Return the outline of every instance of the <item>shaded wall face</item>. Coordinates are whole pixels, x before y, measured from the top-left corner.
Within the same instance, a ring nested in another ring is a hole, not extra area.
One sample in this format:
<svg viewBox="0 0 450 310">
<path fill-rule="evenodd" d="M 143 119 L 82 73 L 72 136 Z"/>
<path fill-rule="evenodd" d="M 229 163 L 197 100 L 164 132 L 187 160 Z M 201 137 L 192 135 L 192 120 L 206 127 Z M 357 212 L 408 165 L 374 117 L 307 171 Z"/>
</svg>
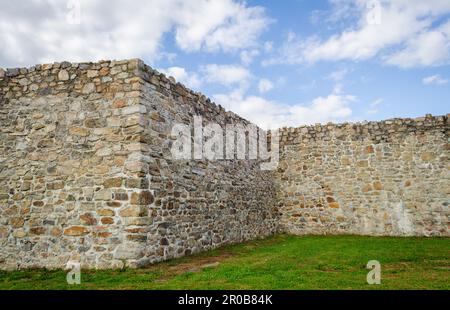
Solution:
<svg viewBox="0 0 450 310">
<path fill-rule="evenodd" d="M 153 221 L 147 233 L 146 256 L 149 261 L 155 261 L 211 249 L 225 244 L 241 242 L 252 239 L 264 237 L 277 232 L 279 215 L 276 206 L 276 194 L 271 172 L 260 170 L 260 160 L 208 160 L 204 159 L 178 160 L 173 159 L 171 149 L 176 137 L 171 135 L 172 128 L 177 124 L 188 125 L 193 131 L 193 116 L 200 116 L 203 120 L 203 127 L 214 122 L 224 129 L 227 124 L 249 124 L 245 120 L 232 113 L 228 113 L 222 108 L 206 101 L 206 97 L 197 94 L 171 82 L 163 76 L 153 74 L 152 70 L 147 67 L 142 69 L 142 75 L 144 82 L 142 103 L 146 110 L 147 116 L 151 121 L 143 136 L 146 145 L 143 151 L 150 186 L 155 198 L 154 204 L 150 206 Z"/>
<path fill-rule="evenodd" d="M 449 155 L 450 148 L 448 132 L 449 128 L 446 117 L 429 117 L 424 119 L 374 122 L 363 125 L 335 125 L 297 128 L 283 131 L 280 166 L 276 176 L 280 210 L 282 214 L 281 225 L 286 232 L 297 234 L 353 234 L 376 235 L 426 235 L 449 236 L 449 200 L 450 188 Z"/>
</svg>

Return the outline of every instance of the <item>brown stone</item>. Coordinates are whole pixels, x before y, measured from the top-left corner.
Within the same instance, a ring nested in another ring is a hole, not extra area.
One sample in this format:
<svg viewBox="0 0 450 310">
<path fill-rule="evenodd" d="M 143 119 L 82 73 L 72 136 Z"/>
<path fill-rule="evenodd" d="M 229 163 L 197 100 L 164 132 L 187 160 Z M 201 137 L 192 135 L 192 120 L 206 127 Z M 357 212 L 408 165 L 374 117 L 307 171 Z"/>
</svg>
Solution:
<svg viewBox="0 0 450 310">
<path fill-rule="evenodd" d="M 370 184 L 365 185 L 362 189 L 362 192 L 366 193 L 367 192 L 372 191 L 372 185 Z"/>
<path fill-rule="evenodd" d="M 29 234 L 36 235 L 44 235 L 46 232 L 46 228 L 44 227 L 33 227 L 31 228 L 30 228 L 29 232 L 31 233 Z"/>
<path fill-rule="evenodd" d="M 24 223 L 25 222 L 23 218 L 17 217 L 15 218 L 11 218 L 10 221 L 10 225 L 14 228 L 16 228 L 23 227 Z"/>
<path fill-rule="evenodd" d="M 349 158 L 347 157 L 342 157 L 341 160 L 341 165 L 345 165 L 346 166 L 351 164 L 351 162 Z"/>
<path fill-rule="evenodd" d="M 100 232 L 96 233 L 97 237 L 103 238 L 107 238 L 111 236 L 112 234 L 109 232 Z"/>
<path fill-rule="evenodd" d="M 40 207 L 44 206 L 44 202 L 42 201 L 34 201 L 33 204 L 33 206 Z"/>
<path fill-rule="evenodd" d="M 112 105 L 113 108 L 122 108 L 126 106 L 126 101 L 123 99 L 117 99 L 119 100 L 115 100 Z"/>
<path fill-rule="evenodd" d="M 119 211 L 119 215 L 122 217 L 138 217 L 145 216 L 147 212 L 145 211 L 147 211 L 144 207 L 138 206 L 129 206 Z"/>
<path fill-rule="evenodd" d="M 134 178 L 130 179 L 127 179 L 125 184 L 126 188 L 131 188 L 144 189 L 148 188 L 149 184 L 147 179 L 139 178 Z"/>
<path fill-rule="evenodd" d="M 128 229 L 125 229 L 125 232 L 136 234 L 137 233 L 146 233 L 148 231 L 147 228 L 132 228 Z"/>
<path fill-rule="evenodd" d="M 81 236 L 85 235 L 89 233 L 89 231 L 86 227 L 80 226 L 73 226 L 64 230 L 64 235 L 71 236 Z"/>
<path fill-rule="evenodd" d="M 123 205 L 119 202 L 115 201 L 108 201 L 107 204 L 107 206 L 114 208 L 118 208 L 122 206 Z"/>
<path fill-rule="evenodd" d="M 88 136 L 90 133 L 90 131 L 88 129 L 80 127 L 72 127 L 69 129 L 69 133 L 72 135 L 84 137 Z"/>
<path fill-rule="evenodd" d="M 358 167 L 367 168 L 368 166 L 368 161 L 359 161 L 358 163 L 357 161 L 357 165 Z"/>
<path fill-rule="evenodd" d="M 93 78 L 98 76 L 99 74 L 100 73 L 96 70 L 87 70 L 87 77 L 89 78 Z"/>
<path fill-rule="evenodd" d="M 4 239 L 8 237 L 8 228 L 4 226 L 0 226 L 0 239 Z"/>
<path fill-rule="evenodd" d="M 97 211 L 97 214 L 100 216 L 114 216 L 115 214 L 116 213 L 112 210 L 108 209 L 101 209 Z"/>
<path fill-rule="evenodd" d="M 114 200 L 125 201 L 129 200 L 128 199 L 128 194 L 123 192 L 115 192 L 113 196 Z"/>
<path fill-rule="evenodd" d="M 62 234 L 62 230 L 56 227 L 53 227 L 50 232 L 52 236 L 55 236 L 56 237 L 61 235 Z"/>
<path fill-rule="evenodd" d="M 109 172 L 110 169 L 111 168 L 105 165 L 97 165 L 99 166 L 94 167 L 93 172 L 96 174 L 105 174 Z"/>
<path fill-rule="evenodd" d="M 47 189 L 50 190 L 56 190 L 63 189 L 64 187 L 64 182 L 62 181 L 55 181 L 57 182 L 48 183 L 47 185 Z"/>
<path fill-rule="evenodd" d="M 102 218 L 101 219 L 101 223 L 105 225 L 114 224 L 114 219 L 110 217 L 104 217 Z"/>
<path fill-rule="evenodd" d="M 382 183 L 378 181 L 377 181 L 373 183 L 373 188 L 376 190 L 382 190 L 383 188 Z"/>
<path fill-rule="evenodd" d="M 134 241 L 142 242 L 147 240 L 147 236 L 145 235 L 128 235 L 126 236 L 127 240 Z"/>
<path fill-rule="evenodd" d="M 153 195 L 148 191 L 141 191 L 143 192 L 136 193 L 132 193 L 130 202 L 131 204 L 142 205 L 148 205 L 153 203 L 154 199 Z"/>
<path fill-rule="evenodd" d="M 421 155 L 421 159 L 424 161 L 430 161 L 434 160 L 436 156 L 435 155 L 433 152 L 423 152 Z"/>
<path fill-rule="evenodd" d="M 374 153 L 374 149 L 372 145 L 370 145 L 366 147 L 365 150 L 365 154 L 370 154 Z"/>
<path fill-rule="evenodd" d="M 336 202 L 331 202 L 333 203 L 329 203 L 328 205 L 330 208 L 334 208 L 335 209 L 340 208 L 339 204 Z"/>
<path fill-rule="evenodd" d="M 81 220 L 83 224 L 92 226 L 97 224 L 97 221 L 94 216 L 90 213 L 86 213 L 80 216 L 80 220 Z"/>
<path fill-rule="evenodd" d="M 106 179 L 103 184 L 104 187 L 107 188 L 121 187 L 122 185 L 122 178 L 109 178 L 111 179 Z"/>
<path fill-rule="evenodd" d="M 105 76 L 108 75 L 110 71 L 109 68 L 105 67 L 103 69 L 102 67 L 99 71 L 99 75 L 101 76 Z"/>
<path fill-rule="evenodd" d="M 103 119 L 95 118 L 85 119 L 84 125 L 88 128 L 101 128 L 106 126 L 106 121 Z"/>
<path fill-rule="evenodd" d="M 14 200 L 22 200 L 24 198 L 24 194 L 22 193 L 18 193 L 14 194 L 11 198 Z"/>
</svg>

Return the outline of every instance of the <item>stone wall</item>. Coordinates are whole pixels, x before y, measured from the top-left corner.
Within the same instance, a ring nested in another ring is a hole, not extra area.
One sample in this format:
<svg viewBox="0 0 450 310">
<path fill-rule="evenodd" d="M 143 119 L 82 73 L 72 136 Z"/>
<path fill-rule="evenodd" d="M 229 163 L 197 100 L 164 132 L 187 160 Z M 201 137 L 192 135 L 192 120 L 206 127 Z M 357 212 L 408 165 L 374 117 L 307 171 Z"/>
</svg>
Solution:
<svg viewBox="0 0 450 310">
<path fill-rule="evenodd" d="M 143 135 L 142 153 L 145 163 L 142 171 L 148 177 L 151 192 L 154 193 L 155 203 L 149 208 L 153 220 L 150 225 L 142 228 L 143 238 L 146 242 L 145 258 L 150 261 L 170 258 L 214 248 L 226 244 L 264 237 L 277 232 L 279 215 L 276 205 L 276 194 L 271 172 L 261 171 L 259 160 L 173 160 L 170 152 L 173 140 L 171 131 L 175 124 L 193 125 L 193 116 L 201 116 L 204 124 L 217 123 L 223 128 L 230 124 L 248 125 L 249 122 L 211 102 L 203 95 L 192 91 L 168 79 L 163 75 L 142 64 L 141 75 L 144 82 L 142 90 L 143 98 L 142 102 L 146 112 L 145 117 L 150 120 Z"/>
<path fill-rule="evenodd" d="M 447 117 L 430 117 L 413 120 L 392 120 L 378 123 L 330 125 L 282 129 L 281 134 L 281 155 L 278 171 L 262 171 L 259 160 L 174 160 L 170 151 L 175 139 L 171 131 L 176 124 L 192 125 L 194 116 L 201 116 L 204 124 L 217 123 L 223 128 L 230 124 L 250 125 L 247 121 L 215 104 L 201 94 L 196 93 L 155 71 L 139 60 L 91 63 L 58 63 L 23 69 L 0 70 L 0 270 L 35 267 L 62 268 L 69 261 L 80 261 L 83 268 L 112 268 L 133 267 L 214 248 L 223 245 L 262 237 L 282 231 L 297 234 L 325 234 L 346 233 L 378 235 L 449 235 L 449 142 Z"/>
<path fill-rule="evenodd" d="M 450 196 L 450 168 L 449 153 L 450 149 L 448 116 L 412 119 L 396 119 L 379 122 L 371 122 L 358 124 L 322 125 L 283 129 L 281 133 L 281 146 L 280 165 L 275 177 L 278 187 L 279 208 L 282 214 L 281 225 L 286 232 L 296 234 L 336 234 L 449 236 L 450 214 L 449 210 Z"/>
<path fill-rule="evenodd" d="M 221 123 L 229 121 L 246 122 L 233 114 L 227 113 L 199 94 L 195 94 L 152 70 L 138 60 L 74 64 L 59 63 L 23 69 L 0 70 L 0 242 L 0 268 L 5 269 L 36 267 L 63 268 L 69 260 L 80 261 L 83 267 L 96 268 L 113 268 L 126 266 L 138 266 L 155 261 L 209 249 L 226 243 L 237 242 L 274 233 L 277 229 L 275 193 L 272 189 L 273 182 L 269 174 L 261 172 L 256 161 L 231 161 L 217 162 L 199 161 L 179 162 L 170 160 L 170 128 L 176 122 L 190 123 L 194 112 L 203 116 L 205 121 L 212 120 Z"/>
</svg>

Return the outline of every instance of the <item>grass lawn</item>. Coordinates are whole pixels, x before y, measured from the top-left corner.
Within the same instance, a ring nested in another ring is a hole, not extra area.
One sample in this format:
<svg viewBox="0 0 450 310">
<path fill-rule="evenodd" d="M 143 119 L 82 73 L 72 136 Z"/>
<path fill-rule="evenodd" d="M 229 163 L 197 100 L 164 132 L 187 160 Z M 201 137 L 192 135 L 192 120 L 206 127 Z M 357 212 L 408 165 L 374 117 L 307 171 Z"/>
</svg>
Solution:
<svg viewBox="0 0 450 310">
<path fill-rule="evenodd" d="M 450 238 L 403 238 L 347 236 L 310 236 L 304 237 L 279 235 L 263 240 L 254 241 L 243 244 L 227 246 L 216 250 L 153 265 L 143 269 L 108 270 L 104 271 L 83 270 L 81 277 L 81 285 L 69 286 L 66 282 L 66 271 L 33 270 L 6 272 L 0 271 L 0 289 L 442 289 L 450 290 Z M 381 285 L 368 285 L 365 280 L 368 271 L 365 267 L 369 260 L 378 260 L 381 264 Z"/>
</svg>

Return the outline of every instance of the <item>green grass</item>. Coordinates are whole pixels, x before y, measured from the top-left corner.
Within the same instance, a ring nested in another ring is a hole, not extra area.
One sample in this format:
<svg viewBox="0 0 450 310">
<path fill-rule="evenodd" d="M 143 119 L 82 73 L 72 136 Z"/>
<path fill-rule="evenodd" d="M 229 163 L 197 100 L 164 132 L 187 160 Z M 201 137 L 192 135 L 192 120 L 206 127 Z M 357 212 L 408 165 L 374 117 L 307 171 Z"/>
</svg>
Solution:
<svg viewBox="0 0 450 310">
<path fill-rule="evenodd" d="M 343 236 L 310 236 L 304 237 L 279 235 L 263 240 L 254 241 L 243 244 L 227 246 L 216 250 L 152 265 L 143 269 L 107 270 L 102 271 L 82 270 L 81 285 L 71 286 L 66 284 L 66 271 L 30 270 L 7 272 L 0 272 L 0 289 L 251 289 L 435 289 L 449 290 L 450 286 L 450 238 L 406 238 Z M 365 267 L 369 260 L 379 260 L 382 270 L 381 285 L 368 285 L 365 280 L 368 271 Z M 204 267 L 210 264 L 214 266 Z"/>
</svg>

